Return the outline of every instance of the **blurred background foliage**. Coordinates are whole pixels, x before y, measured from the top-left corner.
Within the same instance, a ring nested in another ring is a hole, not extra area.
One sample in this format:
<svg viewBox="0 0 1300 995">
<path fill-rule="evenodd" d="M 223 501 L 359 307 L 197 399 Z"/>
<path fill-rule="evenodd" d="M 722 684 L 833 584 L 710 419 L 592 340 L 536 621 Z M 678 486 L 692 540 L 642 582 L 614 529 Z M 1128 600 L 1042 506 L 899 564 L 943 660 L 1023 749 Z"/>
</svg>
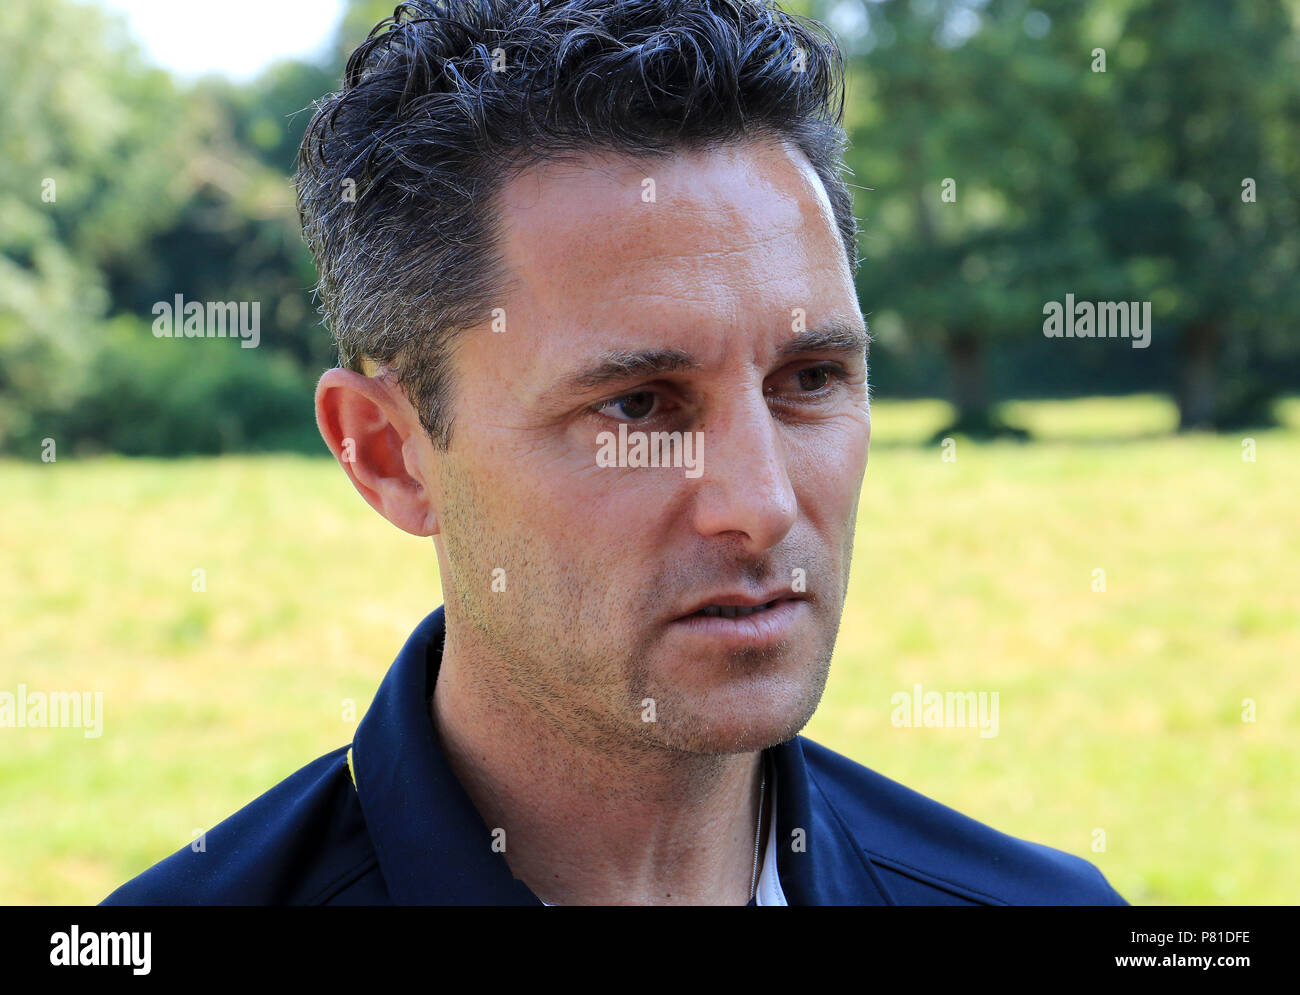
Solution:
<svg viewBox="0 0 1300 995">
<path fill-rule="evenodd" d="M 873 386 L 877 397 L 944 397 L 953 403 L 956 420 L 938 431 L 980 435 L 1024 431 L 1005 414 L 1014 399 L 1158 392 L 1177 401 L 1180 429 L 1273 424 L 1275 398 L 1300 384 L 1300 295 L 1295 278 L 1300 260 L 1300 0 L 883 0 L 806 0 L 782 6 L 828 23 L 848 52 L 848 162 L 863 230 L 859 294 L 875 336 Z M 312 382 L 335 358 L 311 297 L 315 269 L 301 243 L 289 176 L 313 100 L 337 86 L 346 55 L 392 7 L 391 0 L 350 3 L 328 58 L 277 63 L 246 84 L 212 76 L 186 83 L 146 64 L 118 19 L 78 0 L 6 0 L 0 12 L 0 83 L 6 95 L 0 114 L 0 452 L 36 459 L 47 436 L 75 452 L 166 455 L 276 449 L 323 453 L 311 415 Z M 262 347 L 244 351 L 223 340 L 157 340 L 150 331 L 152 305 L 180 294 L 188 300 L 260 301 Z M 1042 336 L 1043 305 L 1070 292 L 1079 300 L 1152 301 L 1153 333 L 1148 350 L 1120 341 L 1058 341 Z M 1242 201 L 1245 180 L 1253 180 L 1256 202 Z"/>
</svg>

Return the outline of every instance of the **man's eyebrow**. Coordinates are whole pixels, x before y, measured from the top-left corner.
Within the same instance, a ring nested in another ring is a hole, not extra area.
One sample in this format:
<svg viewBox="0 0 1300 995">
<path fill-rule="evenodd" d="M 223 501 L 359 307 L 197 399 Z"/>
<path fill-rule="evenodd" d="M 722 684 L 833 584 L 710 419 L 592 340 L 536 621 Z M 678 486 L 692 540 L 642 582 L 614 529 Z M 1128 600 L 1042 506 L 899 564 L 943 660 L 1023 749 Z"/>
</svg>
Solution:
<svg viewBox="0 0 1300 995">
<path fill-rule="evenodd" d="M 643 350 L 617 350 L 606 353 L 594 364 L 563 379 L 548 393 L 554 395 L 591 391 L 609 385 L 650 376 L 696 368 L 702 364 L 690 354 L 679 349 L 647 349 Z"/>
<path fill-rule="evenodd" d="M 692 354 L 679 349 L 652 348 L 641 350 L 615 350 L 605 353 L 593 364 L 564 378 L 546 392 L 549 397 L 559 397 L 581 392 L 587 392 L 637 379 L 698 368 L 702 365 Z M 872 338 L 864 327 L 833 319 L 815 329 L 802 332 L 781 347 L 777 355 L 782 358 L 812 352 L 836 352 L 866 356 Z"/>
<path fill-rule="evenodd" d="M 814 329 L 802 332 L 785 344 L 779 351 L 781 358 L 811 352 L 836 352 L 867 357 L 872 339 L 868 330 L 864 327 L 835 319 L 827 322 Z"/>
</svg>

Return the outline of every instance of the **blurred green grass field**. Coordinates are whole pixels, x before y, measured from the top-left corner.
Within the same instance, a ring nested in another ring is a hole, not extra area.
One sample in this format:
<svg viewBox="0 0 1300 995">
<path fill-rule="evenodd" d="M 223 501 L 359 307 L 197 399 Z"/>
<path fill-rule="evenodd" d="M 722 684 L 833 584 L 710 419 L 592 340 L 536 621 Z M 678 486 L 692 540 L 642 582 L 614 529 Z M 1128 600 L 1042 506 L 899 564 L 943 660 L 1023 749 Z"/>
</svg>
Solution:
<svg viewBox="0 0 1300 995">
<path fill-rule="evenodd" d="M 949 415 L 941 402 L 877 402 L 850 592 L 826 698 L 805 734 L 997 829 L 1087 857 L 1134 904 L 1300 902 L 1300 547 L 1300 401 L 1285 404 L 1286 429 L 1252 432 L 1258 458 L 1242 461 L 1242 436 L 1169 436 L 1174 409 L 1158 397 L 1014 404 L 1009 414 L 1038 433 L 1031 444 L 957 442 L 954 463 L 924 441 Z M 317 756 L 346 743 L 404 637 L 440 601 L 433 545 L 398 532 L 371 511 L 327 458 L 253 457 L 167 461 L 61 458 L 56 464 L 0 463 L 0 690 L 103 690 L 103 735 L 89 740 L 80 729 L 0 729 L 0 903 L 92 903 Z M 971 728 L 895 728 L 890 696 L 919 684 L 926 690 L 999 692 L 999 735 L 987 739 Z M 191 591 L 193 569 L 206 571 L 206 594 Z M 1105 570 L 1106 592 L 1093 591 L 1094 569 Z M 1255 722 L 1243 722 L 1243 699 L 1255 702 Z"/>
</svg>

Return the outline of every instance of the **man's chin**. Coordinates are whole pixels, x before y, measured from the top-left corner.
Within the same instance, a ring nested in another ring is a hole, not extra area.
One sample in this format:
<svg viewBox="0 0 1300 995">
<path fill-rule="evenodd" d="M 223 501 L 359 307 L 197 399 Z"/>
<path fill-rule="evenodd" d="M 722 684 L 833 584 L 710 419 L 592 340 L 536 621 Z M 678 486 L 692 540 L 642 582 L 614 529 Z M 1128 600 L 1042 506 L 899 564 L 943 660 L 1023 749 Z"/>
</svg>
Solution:
<svg viewBox="0 0 1300 995">
<path fill-rule="evenodd" d="M 807 725 L 818 705 L 825 679 L 810 686 L 795 688 L 786 687 L 769 694 L 751 693 L 743 696 L 715 694 L 687 703 L 668 704 L 667 712 L 660 710 L 653 727 L 646 725 L 646 735 L 663 746 L 683 752 L 706 755 L 754 752 L 788 741 Z"/>
<path fill-rule="evenodd" d="M 684 735 L 674 731 L 660 738 L 662 745 L 683 753 L 712 756 L 755 752 L 786 742 L 798 733 L 806 724 L 806 720 L 802 722 L 769 726 L 764 728 L 747 727 L 738 729 L 722 727 L 703 729 L 695 729 Z"/>
</svg>

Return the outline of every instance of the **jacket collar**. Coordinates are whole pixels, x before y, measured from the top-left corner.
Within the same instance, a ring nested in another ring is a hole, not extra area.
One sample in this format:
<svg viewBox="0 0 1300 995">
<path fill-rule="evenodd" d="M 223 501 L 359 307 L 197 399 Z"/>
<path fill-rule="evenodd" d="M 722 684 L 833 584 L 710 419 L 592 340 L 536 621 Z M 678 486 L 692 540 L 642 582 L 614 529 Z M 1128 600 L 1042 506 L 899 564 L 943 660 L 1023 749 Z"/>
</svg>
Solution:
<svg viewBox="0 0 1300 995">
<path fill-rule="evenodd" d="M 539 899 L 511 872 L 503 854 L 493 851 L 492 835 L 453 772 L 442 751 L 428 708 L 441 660 L 445 630 L 444 609 L 440 607 L 423 620 L 408 639 L 381 684 L 353 739 L 352 762 L 359 800 L 389 894 L 397 905 L 542 905 Z M 778 874 L 789 904 L 892 904 L 859 847 L 810 774 L 799 736 L 770 750 L 777 777 Z"/>
<path fill-rule="evenodd" d="M 779 877 L 789 905 L 896 905 L 860 846 L 828 799 L 809 767 L 804 752 L 802 735 L 771 748 L 778 788 L 777 837 L 777 865 Z"/>
</svg>

